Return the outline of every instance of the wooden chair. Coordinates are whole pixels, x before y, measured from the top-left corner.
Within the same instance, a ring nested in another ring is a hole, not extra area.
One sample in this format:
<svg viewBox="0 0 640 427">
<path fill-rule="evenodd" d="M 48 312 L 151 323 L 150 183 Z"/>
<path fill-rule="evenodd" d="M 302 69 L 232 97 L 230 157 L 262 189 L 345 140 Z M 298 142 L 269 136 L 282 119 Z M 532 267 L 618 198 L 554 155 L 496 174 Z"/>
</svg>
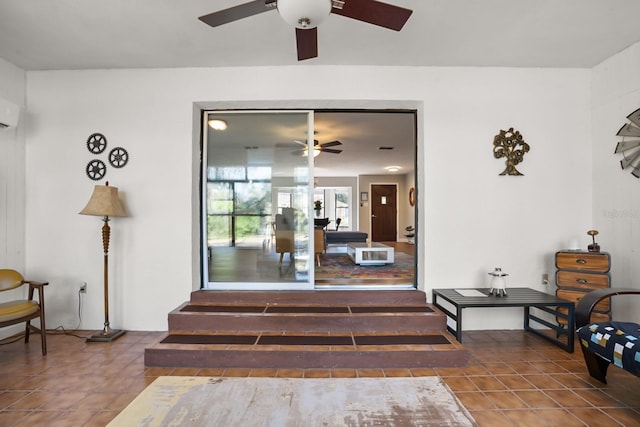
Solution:
<svg viewBox="0 0 640 427">
<path fill-rule="evenodd" d="M 6 291 L 19 288 L 24 285 L 29 285 L 28 300 L 15 300 L 0 303 L 0 328 L 24 322 L 26 322 L 25 337 L 25 343 L 29 343 L 29 337 L 32 330 L 41 334 L 41 339 L 42 355 L 46 355 L 47 351 L 46 346 L 46 333 L 45 318 L 44 295 L 44 286 L 48 285 L 48 282 L 27 281 L 19 272 L 9 269 L 0 269 L 0 293 Z M 31 320 L 40 317 L 40 330 L 31 324 Z M 34 295 L 36 289 L 38 292 L 38 299 L 34 301 Z"/>
</svg>

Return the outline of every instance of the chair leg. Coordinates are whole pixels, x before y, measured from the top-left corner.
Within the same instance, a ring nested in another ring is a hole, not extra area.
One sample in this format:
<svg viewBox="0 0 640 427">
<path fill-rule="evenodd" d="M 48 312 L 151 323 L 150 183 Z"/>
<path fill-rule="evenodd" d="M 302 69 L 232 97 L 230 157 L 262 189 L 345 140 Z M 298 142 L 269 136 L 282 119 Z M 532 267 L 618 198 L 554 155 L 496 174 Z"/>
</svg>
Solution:
<svg viewBox="0 0 640 427">
<path fill-rule="evenodd" d="M 280 255 L 279 260 L 279 264 L 278 264 L 280 268 L 282 266 L 283 260 L 284 252 L 281 252 Z"/>
<path fill-rule="evenodd" d="M 321 266 L 320 259 L 320 253 L 316 253 L 317 265 L 319 267 Z"/>
<path fill-rule="evenodd" d="M 30 332 L 31 331 L 30 320 L 28 320 L 27 322 L 26 320 L 25 334 L 25 338 L 24 342 L 27 343 L 29 342 Z"/>
<path fill-rule="evenodd" d="M 605 384 L 607 383 L 606 378 L 606 374 L 610 363 L 598 356 L 581 345 L 582 353 L 583 351 L 584 359 L 586 364 L 590 375 L 594 378 L 600 381 Z"/>
</svg>

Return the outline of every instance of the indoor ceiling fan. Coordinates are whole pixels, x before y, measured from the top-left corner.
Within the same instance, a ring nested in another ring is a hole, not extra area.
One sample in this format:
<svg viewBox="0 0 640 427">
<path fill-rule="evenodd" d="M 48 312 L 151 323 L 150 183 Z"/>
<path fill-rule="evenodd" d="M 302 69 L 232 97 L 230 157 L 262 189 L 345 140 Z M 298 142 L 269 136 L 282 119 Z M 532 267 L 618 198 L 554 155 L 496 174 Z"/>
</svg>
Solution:
<svg viewBox="0 0 640 427">
<path fill-rule="evenodd" d="M 333 141 L 321 144 L 319 144 L 318 140 L 314 140 L 313 155 L 315 157 L 321 153 L 319 152 L 323 152 L 335 154 L 340 154 L 343 150 L 330 148 L 341 145 L 343 144 L 339 141 Z M 294 142 L 303 146 L 303 148 L 299 152 L 304 156 L 308 156 L 308 148 L 306 142 L 297 140 L 294 140 Z"/>
<path fill-rule="evenodd" d="M 255 0 L 250 2 L 199 17 L 201 21 L 211 26 L 215 27 L 275 9 L 286 22 L 296 27 L 296 38 L 298 61 L 318 57 L 317 34 L 317 27 L 328 15 L 332 13 L 397 31 L 400 31 L 412 13 L 412 10 L 373 0 Z"/>
</svg>

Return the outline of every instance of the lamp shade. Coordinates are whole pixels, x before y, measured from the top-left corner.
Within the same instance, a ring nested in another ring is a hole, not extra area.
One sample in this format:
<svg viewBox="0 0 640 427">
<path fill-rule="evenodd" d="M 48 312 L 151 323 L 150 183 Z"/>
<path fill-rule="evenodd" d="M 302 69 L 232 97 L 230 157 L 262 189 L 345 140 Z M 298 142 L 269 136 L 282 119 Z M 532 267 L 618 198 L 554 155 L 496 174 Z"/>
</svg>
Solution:
<svg viewBox="0 0 640 427">
<path fill-rule="evenodd" d="M 278 0 L 277 3 L 278 12 L 285 21 L 291 25 L 303 29 L 309 29 L 317 27 L 331 12 L 332 4 L 331 0 Z"/>
<path fill-rule="evenodd" d="M 126 217 L 127 215 L 118 197 L 118 188 L 109 186 L 107 181 L 106 185 L 96 185 L 89 201 L 85 207 L 80 213 L 84 215 L 106 216 L 115 217 Z"/>
</svg>

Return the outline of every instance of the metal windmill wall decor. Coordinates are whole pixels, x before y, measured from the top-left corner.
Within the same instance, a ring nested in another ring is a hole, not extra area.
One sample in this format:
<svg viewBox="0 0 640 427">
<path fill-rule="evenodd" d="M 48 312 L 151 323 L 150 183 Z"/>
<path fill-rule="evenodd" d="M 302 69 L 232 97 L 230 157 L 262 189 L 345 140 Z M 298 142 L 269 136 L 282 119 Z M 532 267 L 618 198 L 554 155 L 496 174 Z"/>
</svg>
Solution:
<svg viewBox="0 0 640 427">
<path fill-rule="evenodd" d="M 519 131 L 514 131 L 513 126 L 506 131 L 501 129 L 499 134 L 494 137 L 493 148 L 494 157 L 497 159 L 504 157 L 506 158 L 506 169 L 498 175 L 509 175 L 519 176 L 524 175 L 518 171 L 515 166 L 522 162 L 525 153 L 529 152 L 530 147 L 524 140 Z"/>
<path fill-rule="evenodd" d="M 631 168 L 631 174 L 637 178 L 640 178 L 640 108 L 639 108 L 626 117 L 631 121 L 622 126 L 616 135 L 622 137 L 622 141 L 618 142 L 615 151 L 616 154 L 623 153 L 623 158 L 620 162 L 622 169 Z"/>
</svg>

